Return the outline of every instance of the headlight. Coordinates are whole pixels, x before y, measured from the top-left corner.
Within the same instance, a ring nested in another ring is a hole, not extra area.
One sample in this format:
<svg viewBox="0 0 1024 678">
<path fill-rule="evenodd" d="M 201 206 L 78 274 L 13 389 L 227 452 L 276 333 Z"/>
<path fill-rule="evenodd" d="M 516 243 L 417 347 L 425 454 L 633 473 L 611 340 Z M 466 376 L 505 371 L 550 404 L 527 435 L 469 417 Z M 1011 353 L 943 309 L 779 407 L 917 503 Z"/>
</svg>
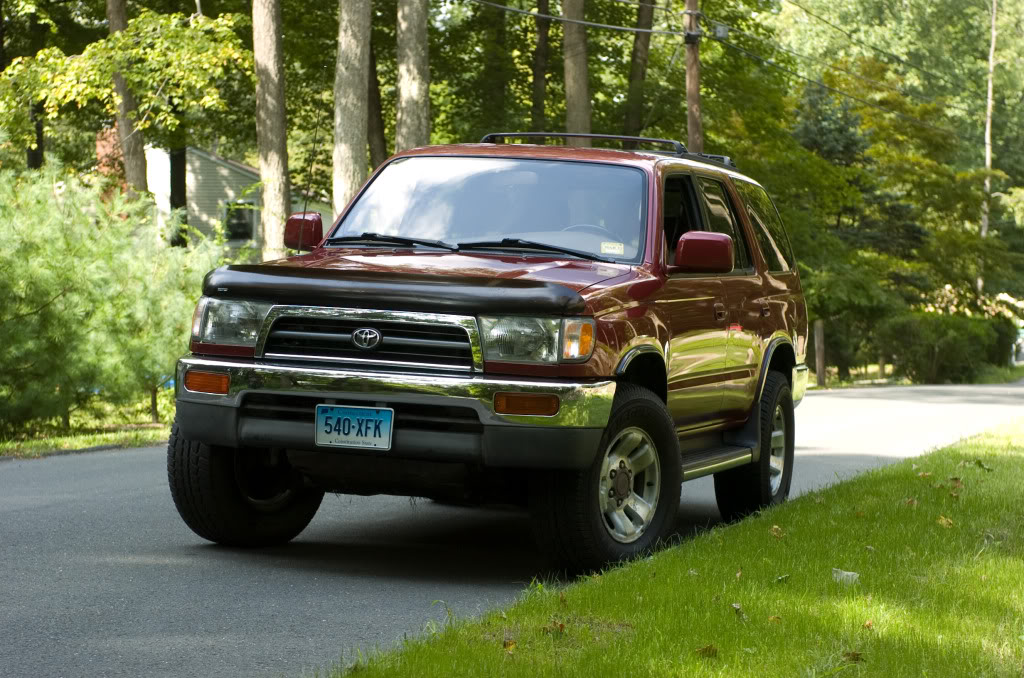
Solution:
<svg viewBox="0 0 1024 678">
<path fill-rule="evenodd" d="M 480 316 L 484 359 L 494 361 L 551 364 L 562 362 L 576 362 L 588 360 L 594 350 L 594 320 L 589 318 L 536 318 L 517 316 L 486 317 Z"/>
<path fill-rule="evenodd" d="M 239 301 L 202 297 L 198 304 L 193 318 L 192 331 L 192 340 L 206 344 L 211 344 L 254 347 L 261 327 L 273 304 L 269 302 Z"/>
</svg>

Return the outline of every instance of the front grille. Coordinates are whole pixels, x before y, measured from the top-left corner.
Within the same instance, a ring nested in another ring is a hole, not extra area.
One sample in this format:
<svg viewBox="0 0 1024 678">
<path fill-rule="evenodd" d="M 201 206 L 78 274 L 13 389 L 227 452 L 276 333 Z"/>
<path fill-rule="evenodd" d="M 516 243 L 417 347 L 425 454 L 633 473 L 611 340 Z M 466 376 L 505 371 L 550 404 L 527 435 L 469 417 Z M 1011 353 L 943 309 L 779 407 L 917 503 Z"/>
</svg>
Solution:
<svg viewBox="0 0 1024 678">
<path fill-rule="evenodd" d="M 395 413 L 394 430 L 411 429 L 450 432 L 478 433 L 483 430 L 477 411 L 471 408 L 450 406 L 399 403 L 386 403 Z M 241 416 L 249 418 L 314 424 L 316 405 L 325 404 L 325 397 L 266 394 L 252 393 L 245 396 L 241 405 Z M 339 400 L 336 405 L 378 407 L 377 402 Z"/>
<path fill-rule="evenodd" d="M 347 362 L 365 365 L 404 365 L 468 371 L 473 368 L 473 357 L 468 332 L 460 326 L 412 322 L 285 316 L 274 321 L 264 346 L 264 356 L 268 358 L 303 361 Z M 381 334 L 379 346 L 369 350 L 360 349 L 353 342 L 353 332 L 361 328 L 372 328 Z"/>
</svg>

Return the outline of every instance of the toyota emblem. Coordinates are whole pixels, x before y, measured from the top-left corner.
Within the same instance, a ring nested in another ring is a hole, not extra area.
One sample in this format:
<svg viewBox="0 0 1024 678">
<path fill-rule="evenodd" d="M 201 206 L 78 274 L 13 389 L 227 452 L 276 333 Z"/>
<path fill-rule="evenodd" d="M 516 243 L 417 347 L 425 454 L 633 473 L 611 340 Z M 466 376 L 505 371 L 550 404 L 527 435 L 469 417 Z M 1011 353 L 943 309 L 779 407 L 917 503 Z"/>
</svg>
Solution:
<svg viewBox="0 0 1024 678">
<path fill-rule="evenodd" d="M 365 350 L 372 350 L 378 346 L 382 338 L 381 333 L 373 328 L 361 328 L 355 330 L 352 335 L 352 342 L 359 348 Z"/>
</svg>

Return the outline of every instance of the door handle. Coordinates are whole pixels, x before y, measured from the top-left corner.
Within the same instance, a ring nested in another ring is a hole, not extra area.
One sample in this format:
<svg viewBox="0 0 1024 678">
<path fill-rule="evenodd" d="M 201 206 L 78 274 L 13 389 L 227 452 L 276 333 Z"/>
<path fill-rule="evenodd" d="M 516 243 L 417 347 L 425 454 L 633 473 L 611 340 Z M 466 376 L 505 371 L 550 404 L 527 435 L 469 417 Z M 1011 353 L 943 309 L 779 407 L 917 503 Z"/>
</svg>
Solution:
<svg viewBox="0 0 1024 678">
<path fill-rule="evenodd" d="M 714 303 L 714 313 L 716 321 L 724 321 L 727 316 L 727 311 L 725 305 L 721 303 Z"/>
</svg>

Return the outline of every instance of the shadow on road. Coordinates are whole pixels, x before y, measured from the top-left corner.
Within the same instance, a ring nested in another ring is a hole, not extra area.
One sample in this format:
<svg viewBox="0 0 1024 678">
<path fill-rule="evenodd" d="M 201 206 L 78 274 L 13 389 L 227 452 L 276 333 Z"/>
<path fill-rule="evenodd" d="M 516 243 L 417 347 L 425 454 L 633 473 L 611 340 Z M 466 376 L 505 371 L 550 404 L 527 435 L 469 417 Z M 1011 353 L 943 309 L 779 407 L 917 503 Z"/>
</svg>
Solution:
<svg viewBox="0 0 1024 678">
<path fill-rule="evenodd" d="M 528 512 L 516 507 L 459 507 L 388 497 L 371 498 L 367 506 L 361 507 L 364 497 L 325 499 L 322 516 L 294 542 L 278 547 L 259 549 L 237 549 L 205 544 L 194 546 L 195 554 L 205 560 L 272 570 L 284 568 L 348 580 L 352 577 L 387 578 L 396 583 L 412 582 L 429 583 L 457 582 L 482 585 L 515 582 L 525 586 L 533 580 L 566 579 L 546 559 L 533 540 Z M 717 512 L 709 513 L 707 506 L 683 504 L 668 543 L 676 544 L 690 539 L 719 522 Z M 380 510 L 385 502 L 390 510 Z M 394 510 L 404 504 L 405 511 Z"/>
</svg>

